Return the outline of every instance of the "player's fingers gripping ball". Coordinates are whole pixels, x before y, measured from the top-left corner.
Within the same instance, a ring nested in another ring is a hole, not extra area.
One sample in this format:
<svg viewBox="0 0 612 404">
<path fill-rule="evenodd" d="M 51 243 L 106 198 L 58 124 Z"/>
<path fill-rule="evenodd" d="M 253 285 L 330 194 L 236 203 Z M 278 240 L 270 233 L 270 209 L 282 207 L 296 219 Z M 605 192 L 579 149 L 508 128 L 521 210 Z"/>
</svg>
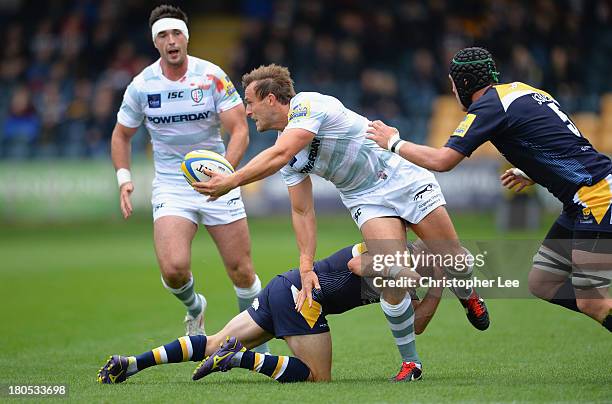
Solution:
<svg viewBox="0 0 612 404">
<path fill-rule="evenodd" d="M 218 174 L 228 175 L 234 172 L 234 169 L 230 163 L 221 155 L 212 151 L 202 150 L 196 150 L 186 154 L 181 165 L 182 172 L 187 182 L 191 185 L 195 182 L 207 182 L 212 178 L 205 173 L 207 170 Z"/>
</svg>

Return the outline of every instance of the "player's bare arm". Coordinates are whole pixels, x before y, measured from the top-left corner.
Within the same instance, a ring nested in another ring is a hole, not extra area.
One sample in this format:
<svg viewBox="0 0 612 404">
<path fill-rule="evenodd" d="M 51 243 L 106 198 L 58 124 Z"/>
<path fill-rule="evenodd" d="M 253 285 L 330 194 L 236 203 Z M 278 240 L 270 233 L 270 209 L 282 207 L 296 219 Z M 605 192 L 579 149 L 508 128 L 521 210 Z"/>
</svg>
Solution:
<svg viewBox="0 0 612 404">
<path fill-rule="evenodd" d="M 292 211 L 292 222 L 300 255 L 300 260 L 299 267 L 302 285 L 302 288 L 298 295 L 296 303 L 296 310 L 300 311 L 306 299 L 310 308 L 312 305 L 312 288 L 320 289 L 318 278 L 314 271 L 314 258 L 316 250 L 316 220 L 314 206 L 312 184 L 310 177 L 306 177 L 303 181 L 296 185 L 288 188 Z"/>
<path fill-rule="evenodd" d="M 130 128 L 117 123 L 113 131 L 111 141 L 111 158 L 116 171 L 118 172 L 118 178 L 120 189 L 120 205 L 123 216 L 126 220 L 132 213 L 132 206 L 130 196 L 134 189 L 129 172 L 131 156 L 131 140 L 138 128 Z"/>
<path fill-rule="evenodd" d="M 315 135 L 314 133 L 301 129 L 291 129 L 284 132 L 278 139 L 275 145 L 265 150 L 256 156 L 247 164 L 233 174 L 226 176 L 208 172 L 206 173 L 212 177 L 208 182 L 203 183 L 201 182 L 191 184 L 196 191 L 202 194 L 217 198 L 225 194 L 233 189 L 265 178 L 277 172 L 290 161 L 292 157 L 311 142 Z"/>
<path fill-rule="evenodd" d="M 244 105 L 241 104 L 218 114 L 223 127 L 229 136 L 229 140 L 225 154 L 225 158 L 230 162 L 233 167 L 237 167 L 242 159 L 249 143 L 249 139 L 248 126 L 245 118 L 246 114 Z"/>
<path fill-rule="evenodd" d="M 367 131 L 368 135 L 367 138 L 376 142 L 380 147 L 396 153 L 405 159 L 424 168 L 434 171 L 441 172 L 449 171 L 462 161 L 465 156 L 455 150 L 448 147 L 435 148 L 406 141 L 400 139 L 399 132 L 396 128 L 388 126 L 383 122 L 378 120 L 370 123 Z"/>
<path fill-rule="evenodd" d="M 500 177 L 501 185 L 512 191 L 514 187 L 514 191 L 518 193 L 527 187 L 535 184 L 535 182 L 528 177 L 523 171 L 517 168 L 510 168 L 503 173 Z"/>
</svg>

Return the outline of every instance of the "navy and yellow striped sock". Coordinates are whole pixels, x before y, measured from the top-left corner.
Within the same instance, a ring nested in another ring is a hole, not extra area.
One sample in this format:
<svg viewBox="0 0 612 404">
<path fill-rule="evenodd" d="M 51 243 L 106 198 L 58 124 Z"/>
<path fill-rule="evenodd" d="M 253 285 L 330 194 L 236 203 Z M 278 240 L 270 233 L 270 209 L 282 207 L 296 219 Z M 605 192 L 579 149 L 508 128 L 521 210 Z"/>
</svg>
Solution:
<svg viewBox="0 0 612 404">
<path fill-rule="evenodd" d="M 179 338 L 168 344 L 161 346 L 137 356 L 128 357 L 129 363 L 127 372 L 129 376 L 134 374 L 149 367 L 169 363 L 177 363 L 189 361 L 197 362 L 203 360 L 207 341 L 206 336 L 200 335 L 195 336 L 184 336 Z"/>
<path fill-rule="evenodd" d="M 238 367 L 251 370 L 255 372 L 264 374 L 276 380 L 281 383 L 302 382 L 307 380 L 310 374 L 310 370 L 308 366 L 298 358 L 289 356 L 283 356 L 267 355 L 247 350 L 238 353 L 231 359 L 231 367 Z"/>
<path fill-rule="evenodd" d="M 421 363 L 417 353 L 414 329 L 414 311 L 411 302 L 411 296 L 407 293 L 405 298 L 399 304 L 395 305 L 390 304 L 381 298 L 380 303 L 382 309 L 386 317 L 402 359 L 405 362 L 410 362 Z"/>
</svg>

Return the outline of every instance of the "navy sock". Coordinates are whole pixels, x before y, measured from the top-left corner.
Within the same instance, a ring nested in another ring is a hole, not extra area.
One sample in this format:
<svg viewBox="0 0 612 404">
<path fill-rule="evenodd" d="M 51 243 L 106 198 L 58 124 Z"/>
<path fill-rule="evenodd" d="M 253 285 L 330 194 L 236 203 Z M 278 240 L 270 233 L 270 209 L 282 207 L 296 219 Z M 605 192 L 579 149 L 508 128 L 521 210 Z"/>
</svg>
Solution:
<svg viewBox="0 0 612 404">
<path fill-rule="evenodd" d="M 233 360 L 237 367 L 248 369 L 265 375 L 276 380 L 281 383 L 300 382 L 306 381 L 310 374 L 310 370 L 306 364 L 296 357 L 286 356 L 265 355 L 247 350 L 242 352 L 237 353 Z"/>
<path fill-rule="evenodd" d="M 571 282 L 571 277 L 569 277 L 559 289 L 556 293 L 554 297 L 549 301 L 552 303 L 561 306 L 573 311 L 577 312 L 581 312 L 577 306 L 575 292 Z"/>
<path fill-rule="evenodd" d="M 173 341 L 170 343 L 153 349 L 135 357 L 137 372 L 152 366 L 168 363 L 178 363 L 188 361 L 193 361 L 195 362 L 203 360 L 207 341 L 206 336 L 200 335 L 195 336 L 185 336 Z"/>
</svg>

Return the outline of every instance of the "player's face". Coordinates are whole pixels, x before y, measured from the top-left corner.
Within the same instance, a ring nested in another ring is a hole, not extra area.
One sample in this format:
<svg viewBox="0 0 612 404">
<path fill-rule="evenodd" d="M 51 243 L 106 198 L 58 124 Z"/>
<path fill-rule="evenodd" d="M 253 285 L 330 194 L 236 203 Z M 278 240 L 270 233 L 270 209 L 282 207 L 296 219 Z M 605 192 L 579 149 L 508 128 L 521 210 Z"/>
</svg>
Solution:
<svg viewBox="0 0 612 404">
<path fill-rule="evenodd" d="M 467 108 L 461 103 L 455 84 L 450 75 L 448 75 L 450 81 L 452 86 L 452 91 L 455 96 L 456 99 L 460 106 L 463 111 L 467 111 Z"/>
<path fill-rule="evenodd" d="M 172 66 L 180 66 L 185 62 L 187 55 L 187 39 L 181 30 L 173 29 L 159 32 L 155 40 L 155 46 L 158 50 L 162 59 L 168 64 Z"/>
<path fill-rule="evenodd" d="M 256 82 L 251 82 L 245 90 L 245 100 L 247 117 L 251 118 L 255 122 L 257 131 L 261 132 L 272 129 L 283 129 L 273 127 L 274 117 L 273 108 L 268 97 L 268 96 L 258 100 L 257 94 L 255 92 L 255 86 Z"/>
</svg>

